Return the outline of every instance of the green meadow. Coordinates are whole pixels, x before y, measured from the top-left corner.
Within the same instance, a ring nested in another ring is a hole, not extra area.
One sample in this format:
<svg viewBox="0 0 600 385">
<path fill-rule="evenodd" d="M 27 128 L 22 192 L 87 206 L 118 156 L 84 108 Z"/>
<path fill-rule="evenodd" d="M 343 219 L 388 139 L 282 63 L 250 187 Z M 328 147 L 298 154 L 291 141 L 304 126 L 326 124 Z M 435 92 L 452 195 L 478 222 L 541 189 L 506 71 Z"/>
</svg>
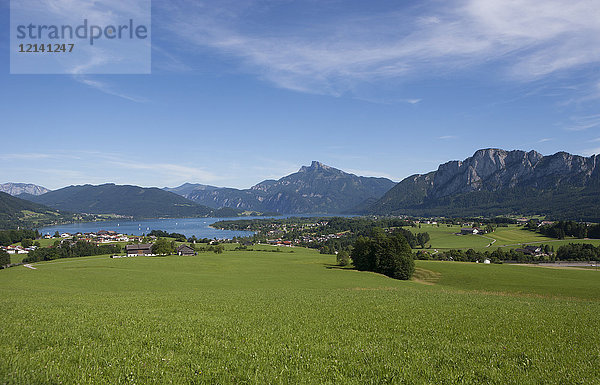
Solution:
<svg viewBox="0 0 600 385">
<path fill-rule="evenodd" d="M 592 240 L 586 240 L 571 238 L 560 240 L 543 236 L 544 235 L 527 230 L 522 227 L 514 225 L 507 227 L 498 227 L 494 232 L 483 235 L 455 235 L 461 231 L 461 226 L 451 226 L 440 224 L 440 226 L 423 224 L 420 228 L 410 228 L 414 233 L 429 232 L 431 239 L 429 243 L 432 249 L 444 250 L 453 249 L 467 249 L 471 248 L 478 251 L 493 250 L 499 247 L 505 249 L 517 248 L 525 244 L 548 244 L 556 248 L 569 243 L 590 243 L 596 246 L 600 245 L 600 240 L 596 239 Z"/>
<path fill-rule="evenodd" d="M 555 269 L 519 266 L 417 261 L 416 281 L 397 281 L 377 274 L 337 268 L 334 256 L 321 255 L 312 250 L 283 248 L 281 252 L 228 250 L 222 254 L 205 253 L 192 257 L 142 257 L 111 259 L 106 256 L 59 260 L 35 264 L 36 271 L 20 266 L 0 271 L 0 383 L 5 384 L 479 384 L 600 384 L 600 273 L 595 271 Z"/>
</svg>

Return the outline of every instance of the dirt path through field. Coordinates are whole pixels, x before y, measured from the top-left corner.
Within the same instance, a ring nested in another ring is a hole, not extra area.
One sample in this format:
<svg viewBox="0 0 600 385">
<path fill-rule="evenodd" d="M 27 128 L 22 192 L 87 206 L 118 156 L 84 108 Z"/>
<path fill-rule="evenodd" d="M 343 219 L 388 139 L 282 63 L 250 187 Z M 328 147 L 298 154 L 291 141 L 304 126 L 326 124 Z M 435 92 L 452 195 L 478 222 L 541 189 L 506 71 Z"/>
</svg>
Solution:
<svg viewBox="0 0 600 385">
<path fill-rule="evenodd" d="M 33 266 L 30 264 L 24 264 L 23 266 L 30 269 L 36 270 L 37 268 Z"/>
<path fill-rule="evenodd" d="M 495 243 L 496 243 L 497 239 L 496 239 L 489 237 L 481 235 L 478 235 L 484 238 L 492 241 L 491 243 L 486 246 L 487 247 L 489 248 L 490 247 Z"/>
</svg>

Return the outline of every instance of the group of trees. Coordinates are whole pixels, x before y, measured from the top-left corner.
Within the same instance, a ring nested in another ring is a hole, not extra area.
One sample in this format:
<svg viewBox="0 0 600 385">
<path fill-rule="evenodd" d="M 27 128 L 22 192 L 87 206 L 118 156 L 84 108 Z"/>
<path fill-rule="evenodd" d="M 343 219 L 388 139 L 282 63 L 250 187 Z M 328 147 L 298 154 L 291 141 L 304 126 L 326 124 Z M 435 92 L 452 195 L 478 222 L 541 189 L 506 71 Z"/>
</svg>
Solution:
<svg viewBox="0 0 600 385">
<path fill-rule="evenodd" d="M 556 254 L 556 259 L 562 261 L 568 260 L 571 261 L 600 261 L 600 246 L 597 247 L 593 245 L 589 244 L 574 243 L 570 243 L 570 244 L 562 246 L 559 248 Z"/>
<path fill-rule="evenodd" d="M 175 241 L 170 241 L 164 238 L 158 238 L 154 244 L 152 246 L 152 253 L 156 255 L 169 255 L 174 254 L 176 250 Z"/>
<path fill-rule="evenodd" d="M 210 245 L 206 247 L 202 246 L 189 245 L 191 246 L 198 252 L 213 252 L 217 254 L 222 254 L 225 250 L 225 246 L 222 244 L 213 244 L 215 245 Z"/>
<path fill-rule="evenodd" d="M 600 239 L 600 224 L 590 225 L 573 221 L 561 221 L 546 225 L 538 226 L 538 222 L 534 220 L 530 220 L 525 227 L 530 230 L 538 232 L 548 237 L 559 239 L 563 239 L 567 237 L 572 237 L 581 239 L 588 238 Z"/>
<path fill-rule="evenodd" d="M 176 246 L 176 241 L 163 238 L 158 238 L 152 246 L 152 253 L 156 255 L 171 255 L 176 254 L 177 244 Z M 220 244 L 209 245 L 208 247 L 198 246 L 192 243 L 193 244 L 188 245 L 197 252 L 213 252 L 219 254 L 223 253 L 225 249 L 224 245 Z"/>
<path fill-rule="evenodd" d="M 10 264 L 11 263 L 10 256 L 6 251 L 2 250 L 0 250 L 0 268 L 1 268 Z"/>
<path fill-rule="evenodd" d="M 49 248 L 40 248 L 29 252 L 28 256 L 22 260 L 26 263 L 53 260 L 63 258 L 70 258 L 108 254 L 119 254 L 123 249 L 118 245 L 111 244 L 97 245 L 81 240 L 73 243 L 67 242 L 63 242 Z"/>
<path fill-rule="evenodd" d="M 214 241 L 214 239 L 206 238 L 197 238 L 194 234 L 193 236 L 188 238 L 187 241 L 187 242 L 192 243 L 205 243 L 207 244 L 213 241 Z M 235 240 L 232 241 L 235 242 Z"/>
<path fill-rule="evenodd" d="M 190 237 L 186 237 L 184 234 L 176 233 L 169 233 L 163 230 L 152 230 L 147 236 L 154 236 L 160 238 L 171 238 L 178 242 L 201 243 L 209 243 L 215 240 L 206 238 L 198 238 L 194 235 Z"/>
<path fill-rule="evenodd" d="M 37 230 L 5 230 L 0 232 L 0 246 L 8 246 L 15 243 L 21 242 L 25 239 L 33 240 L 38 238 L 41 236 Z"/>
<path fill-rule="evenodd" d="M 186 242 L 188 238 L 184 235 L 179 233 L 169 233 L 165 231 L 161 230 L 153 230 L 147 235 L 150 236 L 154 236 L 160 238 L 172 238 L 179 242 Z"/>
<path fill-rule="evenodd" d="M 500 263 L 505 260 L 517 260 L 524 256 L 522 253 L 516 253 L 512 250 L 506 253 L 500 249 L 493 252 L 482 252 L 471 249 L 466 250 L 452 249 L 447 251 L 431 254 L 424 251 L 417 252 L 416 259 L 427 260 L 455 261 L 464 262 L 479 262 L 481 263 L 488 259 L 493 263 Z"/>
<path fill-rule="evenodd" d="M 487 259 L 494 263 L 500 263 L 506 261 L 525 263 L 536 262 L 575 261 L 596 261 L 600 260 L 600 248 L 590 244 L 571 243 L 567 245 L 561 246 L 555 253 L 553 246 L 547 245 L 539 245 L 541 252 L 537 254 L 524 253 L 515 249 L 509 249 L 507 250 L 499 248 L 493 251 L 476 251 L 472 249 L 466 250 L 450 250 L 433 254 L 421 251 L 416 254 L 417 259 L 425 259 L 468 262 L 482 262 Z"/>
<path fill-rule="evenodd" d="M 415 268 L 413 256 L 410 246 L 404 236 L 398 233 L 392 234 L 386 234 L 383 230 L 376 228 L 371 233 L 370 237 L 359 236 L 354 245 L 351 255 L 354 266 L 359 270 L 377 272 L 393 278 L 406 280 L 411 278 Z"/>
</svg>

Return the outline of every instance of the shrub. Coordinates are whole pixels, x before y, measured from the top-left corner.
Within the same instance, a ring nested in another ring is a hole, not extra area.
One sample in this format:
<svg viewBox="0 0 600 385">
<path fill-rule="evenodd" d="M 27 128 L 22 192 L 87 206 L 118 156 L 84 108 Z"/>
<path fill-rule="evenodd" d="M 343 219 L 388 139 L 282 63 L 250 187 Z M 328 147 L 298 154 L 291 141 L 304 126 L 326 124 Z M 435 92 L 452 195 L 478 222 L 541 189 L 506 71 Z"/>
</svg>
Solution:
<svg viewBox="0 0 600 385">
<path fill-rule="evenodd" d="M 0 267 L 3 266 L 9 265 L 10 263 L 10 254 L 3 250 L 0 250 Z"/>
<path fill-rule="evenodd" d="M 341 250 L 343 251 L 338 252 L 337 257 L 336 255 L 337 264 L 341 266 L 346 266 L 350 264 L 350 257 L 347 251 Z"/>
</svg>

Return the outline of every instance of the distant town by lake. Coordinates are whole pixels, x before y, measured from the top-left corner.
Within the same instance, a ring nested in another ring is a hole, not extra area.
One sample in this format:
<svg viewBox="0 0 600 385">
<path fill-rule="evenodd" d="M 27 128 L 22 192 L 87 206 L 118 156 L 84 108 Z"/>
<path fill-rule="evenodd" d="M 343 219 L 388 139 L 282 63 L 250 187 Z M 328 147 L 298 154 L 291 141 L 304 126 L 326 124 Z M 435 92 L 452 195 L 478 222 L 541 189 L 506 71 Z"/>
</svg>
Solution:
<svg viewBox="0 0 600 385">
<path fill-rule="evenodd" d="M 222 239 L 231 239 L 234 237 L 242 237 L 251 236 L 255 233 L 251 231 L 223 230 L 210 227 L 214 222 L 228 220 L 281 218 L 294 217 L 330 217 L 334 216 L 347 217 L 354 217 L 357 215 L 338 214 L 340 215 L 320 214 L 293 214 L 274 217 L 255 216 L 223 218 L 178 218 L 158 219 L 136 220 L 122 220 L 90 222 L 83 222 L 52 226 L 45 227 L 38 230 L 43 235 L 48 234 L 52 235 L 57 231 L 60 233 L 95 233 L 101 230 L 114 231 L 121 234 L 138 235 L 148 234 L 151 230 L 162 230 L 171 233 L 178 233 L 183 234 L 187 237 L 196 236 L 197 238 Z"/>
<path fill-rule="evenodd" d="M 53 234 L 57 231 L 60 233 L 84 233 L 97 232 L 101 230 L 111 230 L 123 234 L 138 235 L 147 234 L 153 230 L 162 230 L 172 233 L 178 233 L 183 234 L 187 237 L 196 236 L 197 238 L 224 239 L 231 239 L 234 237 L 241 237 L 250 236 L 255 233 L 251 231 L 243 231 L 221 230 L 210 227 L 210 225 L 218 221 L 225 220 L 235 220 L 241 218 L 179 218 L 161 219 L 137 220 L 125 220 L 75 223 L 45 227 L 39 230 L 42 235 L 49 234 Z M 265 218 L 263 217 L 244 217 L 244 219 Z"/>
</svg>

